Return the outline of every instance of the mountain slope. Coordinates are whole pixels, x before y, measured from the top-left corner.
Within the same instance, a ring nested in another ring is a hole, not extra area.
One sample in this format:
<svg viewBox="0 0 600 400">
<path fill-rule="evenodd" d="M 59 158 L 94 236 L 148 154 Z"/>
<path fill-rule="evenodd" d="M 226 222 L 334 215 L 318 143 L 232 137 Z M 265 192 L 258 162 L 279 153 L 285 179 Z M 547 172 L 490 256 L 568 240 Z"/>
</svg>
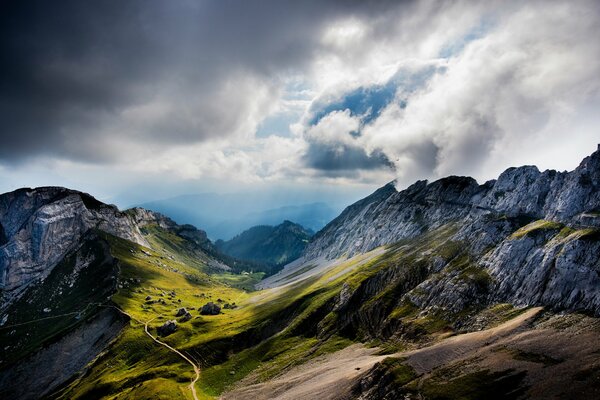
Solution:
<svg viewBox="0 0 600 400">
<path fill-rule="evenodd" d="M 253 227 L 241 233 L 228 241 L 218 241 L 214 244 L 219 250 L 226 254 L 237 258 L 250 260 L 266 264 L 271 267 L 270 272 L 274 272 L 280 267 L 298 258 L 302 253 L 311 237 L 312 233 L 300 225 L 289 221 L 285 221 L 277 226 L 270 226 L 266 225 Z"/>
<path fill-rule="evenodd" d="M 472 178 L 448 177 L 429 184 L 423 180 L 398 193 L 390 184 L 348 208 L 316 235 L 305 251 L 304 257 L 307 263 L 320 258 L 331 259 L 363 253 L 377 247 L 415 238 L 444 227 L 454 227 L 441 239 L 454 248 L 452 258 L 438 261 L 431 272 L 440 272 L 451 261 L 481 275 L 489 275 L 488 300 L 508 301 L 514 304 L 542 305 L 573 310 L 584 309 L 596 314 L 600 313 L 599 243 L 600 213 L 600 150 L 587 157 L 573 172 L 539 171 L 534 167 L 509 168 L 496 180 L 479 185 Z M 457 276 L 443 273 L 419 287 L 424 294 L 412 298 L 421 305 L 460 308 L 460 295 L 455 293 L 463 286 Z"/>
<path fill-rule="evenodd" d="M 86 194 L 61 188 L 23 189 L 0 196 L 0 224 L 4 233 L 4 242 L 0 249 L 0 270 L 2 278 L 2 300 L 0 304 L 0 335 L 4 352 L 0 360 L 0 394 L 22 398 L 39 398 L 81 370 L 127 328 L 127 318 L 114 308 L 113 299 L 123 290 L 140 284 L 149 270 L 129 277 L 124 269 L 124 253 L 117 257 L 116 242 L 123 241 L 131 245 L 129 256 L 137 252 L 145 258 L 151 258 L 156 266 L 169 272 L 173 281 L 179 276 L 199 287 L 206 285 L 220 287 L 219 283 L 211 281 L 206 272 L 223 272 L 231 268 L 213 256 L 216 252 L 205 233 L 191 226 L 180 226 L 162 215 L 139 208 L 121 212 L 113 206 L 105 205 Z M 29 374 L 39 374 L 38 384 L 32 386 Z"/>
<path fill-rule="evenodd" d="M 390 184 L 351 206 L 314 237 L 302 256 L 260 284 L 265 290 L 247 292 L 225 284 L 205 234 L 139 209 L 124 213 L 71 192 L 55 200 L 45 191 L 28 190 L 28 199 L 15 202 L 39 207 L 5 207 L 0 221 L 4 231 L 5 266 L 14 267 L 10 254 L 22 254 L 38 261 L 38 268 L 27 272 L 34 277 L 18 286 L 13 277 L 3 304 L 0 331 L 2 342 L 8 344 L 0 364 L 0 393 L 3 397 L 69 399 L 100 398 L 104 399 L 191 398 L 190 383 L 196 376 L 195 369 L 182 356 L 155 342 L 149 335 L 156 336 L 202 369 L 195 388 L 200 398 L 283 398 L 364 399 L 596 398 L 599 392 L 600 272 L 599 198 L 600 194 L 600 152 L 595 152 L 571 172 L 538 171 L 533 167 L 510 168 L 496 180 L 479 186 L 472 178 L 450 177 L 431 183 L 419 182 L 400 193 Z M 58 372 L 51 360 L 76 348 L 84 353 L 61 359 L 72 363 Z M 60 259 L 44 264 L 36 254 L 52 255 L 47 260 Z M 82 346 L 75 345 L 81 336 L 89 338 Z M 96 329 L 108 332 L 99 341 Z M 22 276 L 5 269 L 8 277 Z M 70 229 L 71 236 L 56 229 Z M 41 375 L 31 383 L 27 377 Z"/>
</svg>

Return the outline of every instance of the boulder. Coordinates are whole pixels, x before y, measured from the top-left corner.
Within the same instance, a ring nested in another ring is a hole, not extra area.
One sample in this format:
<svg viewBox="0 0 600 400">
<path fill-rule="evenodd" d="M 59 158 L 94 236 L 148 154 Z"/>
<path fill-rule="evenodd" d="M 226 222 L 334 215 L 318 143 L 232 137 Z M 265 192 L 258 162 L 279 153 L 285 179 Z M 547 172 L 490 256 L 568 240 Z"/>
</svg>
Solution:
<svg viewBox="0 0 600 400">
<path fill-rule="evenodd" d="M 200 313 L 202 315 L 217 315 L 221 312 L 221 307 L 213 302 L 209 302 L 203 306 L 202 307 Z"/>
<path fill-rule="evenodd" d="M 179 322 L 183 323 L 188 321 L 192 319 L 192 315 L 188 312 L 186 312 L 179 320 Z"/>
<path fill-rule="evenodd" d="M 167 336 L 173 333 L 177 330 L 177 322 L 174 320 L 170 320 L 168 321 L 167 321 L 161 326 L 157 328 L 157 332 L 159 336 Z"/>
<path fill-rule="evenodd" d="M 185 307 L 181 307 L 183 308 L 179 308 L 176 314 L 176 317 L 180 317 L 186 315 L 184 314 L 188 313 Z"/>
</svg>

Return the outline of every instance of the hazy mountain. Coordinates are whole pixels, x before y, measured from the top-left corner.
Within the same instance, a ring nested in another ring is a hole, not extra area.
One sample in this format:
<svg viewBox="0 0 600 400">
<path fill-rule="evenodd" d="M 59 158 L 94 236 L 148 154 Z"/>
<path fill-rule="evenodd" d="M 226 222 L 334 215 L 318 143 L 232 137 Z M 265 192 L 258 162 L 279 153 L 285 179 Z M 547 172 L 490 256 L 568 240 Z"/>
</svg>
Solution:
<svg viewBox="0 0 600 400">
<path fill-rule="evenodd" d="M 289 221 L 285 221 L 277 226 L 263 225 L 253 227 L 241 233 L 228 241 L 218 241 L 214 244 L 220 251 L 228 255 L 241 259 L 249 260 L 263 263 L 271 267 L 270 272 L 275 272 L 284 265 L 296 259 L 301 255 L 313 233 L 300 225 Z"/>
<path fill-rule="evenodd" d="M 332 206 L 322 202 L 318 202 L 296 205 L 287 205 L 271 208 L 261 208 L 261 204 L 268 204 L 267 200 L 262 198 L 262 194 L 229 194 L 223 195 L 211 193 L 205 194 L 180 196 L 168 199 L 149 202 L 141 204 L 140 207 L 153 210 L 166 215 L 179 223 L 187 223 L 197 226 L 201 226 L 207 233 L 210 238 L 227 240 L 239 233 L 253 226 L 260 225 L 276 225 L 286 220 L 292 221 L 314 231 L 319 230 L 342 210 L 340 206 Z"/>
</svg>

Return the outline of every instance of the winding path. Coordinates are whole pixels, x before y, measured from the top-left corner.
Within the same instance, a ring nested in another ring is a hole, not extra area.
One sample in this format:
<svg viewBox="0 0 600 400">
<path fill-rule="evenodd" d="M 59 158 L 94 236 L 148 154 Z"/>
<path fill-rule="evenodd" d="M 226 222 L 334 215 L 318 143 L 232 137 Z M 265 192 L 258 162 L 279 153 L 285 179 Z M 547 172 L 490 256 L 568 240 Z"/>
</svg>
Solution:
<svg viewBox="0 0 600 400">
<path fill-rule="evenodd" d="M 189 387 L 192 393 L 194 400 L 198 400 L 196 391 L 195 384 L 199 379 L 200 375 L 200 368 L 188 357 L 178 350 L 167 344 L 161 341 L 154 336 L 149 332 L 148 325 L 154 319 L 158 318 L 158 316 L 149 320 L 144 323 L 144 330 L 147 335 L 155 342 L 165 347 L 171 351 L 177 354 L 187 362 L 193 367 L 195 373 L 195 377 L 191 381 Z M 106 306 L 114 308 L 131 319 L 141 324 L 143 323 L 138 320 L 128 313 L 121 309 L 115 306 L 108 305 Z"/>
<path fill-rule="evenodd" d="M 190 364 L 191 364 L 195 372 L 195 378 L 192 379 L 189 387 L 195 400 L 199 400 L 198 399 L 196 392 L 195 384 L 198 380 L 200 376 L 200 370 L 198 366 L 189 358 L 181 352 L 167 344 L 159 340 L 150 333 L 148 329 L 148 324 L 157 317 L 155 317 L 145 322 L 144 327 L 145 333 L 157 343 L 163 346 L 176 353 Z"/>
</svg>

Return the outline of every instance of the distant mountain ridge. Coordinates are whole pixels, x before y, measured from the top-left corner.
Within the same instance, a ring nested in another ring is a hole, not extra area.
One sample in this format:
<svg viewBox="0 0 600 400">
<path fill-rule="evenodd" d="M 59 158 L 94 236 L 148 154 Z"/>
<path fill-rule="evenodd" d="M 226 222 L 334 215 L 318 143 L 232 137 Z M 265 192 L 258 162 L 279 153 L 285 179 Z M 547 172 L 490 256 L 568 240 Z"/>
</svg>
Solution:
<svg viewBox="0 0 600 400">
<path fill-rule="evenodd" d="M 233 238 L 227 241 L 218 240 L 214 245 L 222 252 L 233 257 L 259 262 L 267 265 L 271 267 L 269 272 L 275 272 L 284 265 L 298 258 L 302 253 L 314 233 L 297 224 L 287 220 L 277 226 L 263 225 L 253 227 L 237 235 Z"/>
<path fill-rule="evenodd" d="M 148 202 L 139 205 L 140 207 L 153 210 L 168 216 L 177 222 L 183 224 L 187 223 L 202 227 L 211 239 L 229 240 L 239 233 L 254 226 L 261 225 L 277 225 L 286 220 L 293 221 L 316 232 L 323 227 L 341 211 L 323 202 L 315 202 L 293 205 L 285 205 L 280 207 L 261 209 L 247 203 L 261 203 L 261 196 L 254 196 L 251 202 L 234 195 L 220 195 L 212 193 L 195 195 L 185 195 L 167 199 Z"/>
</svg>

